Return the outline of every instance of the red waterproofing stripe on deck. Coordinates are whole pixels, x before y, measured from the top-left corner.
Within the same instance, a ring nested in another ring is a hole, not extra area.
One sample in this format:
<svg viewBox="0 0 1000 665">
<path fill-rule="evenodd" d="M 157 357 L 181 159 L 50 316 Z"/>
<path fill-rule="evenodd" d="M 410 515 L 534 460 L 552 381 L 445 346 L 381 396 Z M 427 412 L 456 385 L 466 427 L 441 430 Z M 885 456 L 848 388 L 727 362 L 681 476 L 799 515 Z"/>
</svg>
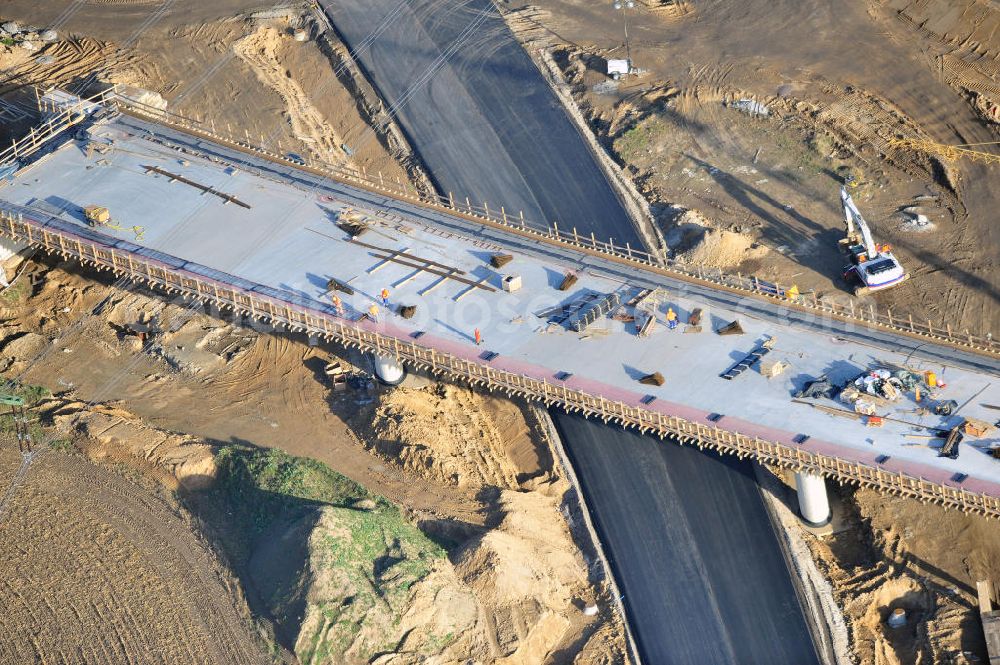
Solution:
<svg viewBox="0 0 1000 665">
<path fill-rule="evenodd" d="M 343 318 L 344 324 L 429 349 L 445 353 L 478 364 L 558 385 L 612 401 L 713 427 L 721 424 L 708 420 L 711 412 L 657 398 L 649 404 L 642 404 L 642 399 L 647 395 L 575 375 L 562 382 L 555 380 L 553 369 L 502 356 L 488 363 L 480 357 L 482 349 L 470 342 L 460 342 L 425 333 L 415 340 L 411 336 L 413 330 L 400 327 L 386 320 L 376 323 L 367 319 L 356 321 Z M 1000 483 L 970 476 L 962 483 L 953 481 L 954 472 L 913 461 L 890 457 L 883 465 L 876 464 L 876 457 L 887 452 L 874 449 L 870 452 L 810 437 L 802 444 L 795 443 L 794 438 L 801 434 L 768 427 L 730 416 L 725 416 L 721 429 L 818 454 L 893 472 L 900 472 L 938 484 L 1000 498 Z M 201 283 L 221 285 L 228 290 L 245 294 L 266 302 L 321 318 L 334 319 L 339 318 L 325 310 L 293 303 L 260 294 L 180 268 L 172 267 L 155 259 L 133 254 L 136 259 L 174 273 L 184 273 Z M 103 246 L 124 256 L 130 252 L 61 229 L 50 233 L 78 238 L 81 243 Z M 24 217 L 25 222 L 44 229 L 42 223 Z"/>
</svg>

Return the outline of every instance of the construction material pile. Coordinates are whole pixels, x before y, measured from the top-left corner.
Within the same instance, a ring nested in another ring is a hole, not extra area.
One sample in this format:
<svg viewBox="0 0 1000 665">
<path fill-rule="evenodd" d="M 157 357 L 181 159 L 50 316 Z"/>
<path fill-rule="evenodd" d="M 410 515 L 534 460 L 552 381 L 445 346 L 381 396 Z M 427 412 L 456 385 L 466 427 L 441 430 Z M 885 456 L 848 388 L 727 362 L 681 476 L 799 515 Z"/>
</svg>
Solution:
<svg viewBox="0 0 1000 665">
<path fill-rule="evenodd" d="M 812 399 L 825 398 L 833 399 L 836 395 L 838 390 L 825 374 L 818 378 L 807 382 L 802 389 L 793 394 L 794 397 L 799 399 L 810 398 Z"/>
<path fill-rule="evenodd" d="M 891 402 L 898 402 L 903 394 L 917 389 L 921 380 L 920 376 L 906 370 L 898 370 L 894 372 L 887 368 L 873 368 L 847 384 L 840 393 L 840 398 L 844 403 L 853 405 L 855 412 L 873 415 L 877 407 L 884 406 Z"/>
</svg>

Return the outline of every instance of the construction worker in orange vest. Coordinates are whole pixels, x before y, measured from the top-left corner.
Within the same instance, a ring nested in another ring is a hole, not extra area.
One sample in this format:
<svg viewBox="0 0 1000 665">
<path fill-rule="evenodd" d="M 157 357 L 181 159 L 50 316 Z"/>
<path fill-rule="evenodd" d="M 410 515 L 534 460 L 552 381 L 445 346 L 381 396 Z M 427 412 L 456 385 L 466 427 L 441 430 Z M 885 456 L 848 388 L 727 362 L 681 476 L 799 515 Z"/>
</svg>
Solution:
<svg viewBox="0 0 1000 665">
<path fill-rule="evenodd" d="M 381 296 L 382 302 L 383 307 L 388 308 L 389 304 L 388 300 L 390 293 L 387 288 L 383 288 L 381 292 Z"/>
<path fill-rule="evenodd" d="M 482 341 L 482 339 L 480 331 L 477 327 L 474 330 L 474 337 L 476 345 L 481 345 Z"/>
<path fill-rule="evenodd" d="M 334 308 L 337 315 L 343 317 L 344 315 L 344 310 L 342 302 L 339 296 L 335 292 L 331 297 L 332 303 Z"/>
<path fill-rule="evenodd" d="M 668 329 L 674 329 L 678 326 L 677 315 L 675 311 L 674 311 L 672 307 L 668 307 L 666 317 Z"/>
</svg>

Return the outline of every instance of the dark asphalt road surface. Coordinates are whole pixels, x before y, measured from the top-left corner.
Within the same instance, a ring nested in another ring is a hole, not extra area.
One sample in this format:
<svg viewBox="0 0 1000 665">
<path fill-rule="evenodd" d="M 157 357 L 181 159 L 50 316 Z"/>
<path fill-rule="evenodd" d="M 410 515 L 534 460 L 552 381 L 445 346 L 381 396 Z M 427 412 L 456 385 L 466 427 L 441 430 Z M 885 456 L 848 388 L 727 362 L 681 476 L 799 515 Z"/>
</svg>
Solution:
<svg viewBox="0 0 1000 665">
<path fill-rule="evenodd" d="M 649 665 L 702 665 L 743 663 L 757 665 L 804 665 L 819 663 L 749 462 L 701 451 L 602 426 L 553 410 L 552 415 L 574 465 L 607 555 L 612 562 L 643 661 Z"/>
<path fill-rule="evenodd" d="M 739 663 L 770 665 L 807 665 L 818 662 L 788 572 L 748 463 L 722 459 L 573 416 L 553 412 L 622 586 L 629 616 L 645 665 Z M 328 16 L 395 116 L 442 192 L 485 202 L 535 220 L 558 221 L 561 227 L 642 246 L 636 230 L 586 144 L 531 61 L 487 0 L 440 2 L 430 0 L 320 0 Z"/>
<path fill-rule="evenodd" d="M 443 195 L 451 191 L 459 202 L 468 197 L 475 205 L 485 201 L 492 210 L 501 210 L 541 222 L 558 222 L 559 226 L 638 247 L 643 244 L 619 200 L 588 147 L 525 51 L 515 40 L 489 0 L 440 2 L 435 0 L 347 0 L 320 4 L 410 139 Z M 361 137 L 345 137 L 348 144 Z"/>
</svg>

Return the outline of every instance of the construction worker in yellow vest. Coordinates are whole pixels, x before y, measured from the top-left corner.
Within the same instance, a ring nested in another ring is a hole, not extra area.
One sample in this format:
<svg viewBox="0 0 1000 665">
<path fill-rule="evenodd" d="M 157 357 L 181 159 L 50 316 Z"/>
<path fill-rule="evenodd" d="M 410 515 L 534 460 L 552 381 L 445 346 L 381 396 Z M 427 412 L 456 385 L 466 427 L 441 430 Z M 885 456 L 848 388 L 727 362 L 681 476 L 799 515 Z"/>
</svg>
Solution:
<svg viewBox="0 0 1000 665">
<path fill-rule="evenodd" d="M 792 301 L 797 301 L 800 294 L 799 288 L 795 285 L 793 285 L 785 291 L 786 298 Z"/>
<path fill-rule="evenodd" d="M 377 323 L 378 321 L 379 308 L 377 304 L 372 304 L 369 309 L 368 312 L 369 317 L 375 322 Z"/>
<path fill-rule="evenodd" d="M 668 307 L 666 317 L 668 329 L 674 329 L 678 326 L 677 316 L 676 312 L 671 308 L 673 307 Z"/>
</svg>

